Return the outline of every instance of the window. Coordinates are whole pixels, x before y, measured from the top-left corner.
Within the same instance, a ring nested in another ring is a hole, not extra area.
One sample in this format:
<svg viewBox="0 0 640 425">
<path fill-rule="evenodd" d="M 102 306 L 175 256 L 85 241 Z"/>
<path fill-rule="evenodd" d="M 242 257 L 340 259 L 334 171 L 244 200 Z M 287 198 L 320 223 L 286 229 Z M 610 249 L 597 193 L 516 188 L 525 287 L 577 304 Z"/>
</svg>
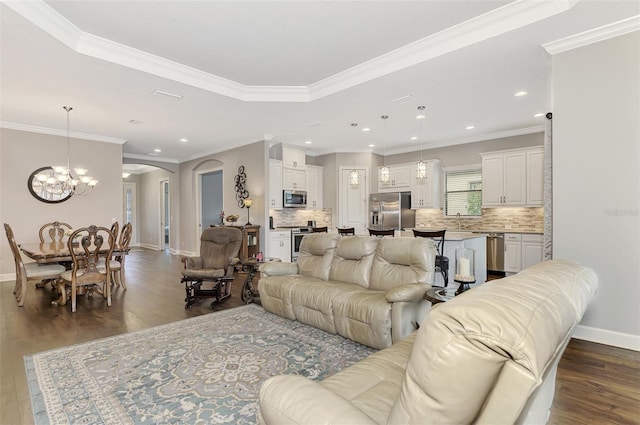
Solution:
<svg viewBox="0 0 640 425">
<path fill-rule="evenodd" d="M 482 178 L 481 167 L 479 166 L 469 166 L 462 168 L 455 168 L 445 169 L 444 175 L 445 179 L 445 216 L 455 216 L 459 213 L 462 216 L 481 216 L 482 196 Z"/>
</svg>

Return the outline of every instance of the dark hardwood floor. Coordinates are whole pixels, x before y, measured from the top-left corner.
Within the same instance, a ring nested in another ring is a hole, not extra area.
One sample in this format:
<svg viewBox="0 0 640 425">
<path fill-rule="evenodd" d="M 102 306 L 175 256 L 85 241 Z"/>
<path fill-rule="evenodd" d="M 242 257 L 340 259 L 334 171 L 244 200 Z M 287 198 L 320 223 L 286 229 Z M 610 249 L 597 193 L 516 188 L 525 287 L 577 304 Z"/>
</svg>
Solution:
<svg viewBox="0 0 640 425">
<path fill-rule="evenodd" d="M 0 283 L 0 425 L 33 424 L 23 358 L 24 355 L 142 329 L 212 312 L 206 299 L 189 309 L 184 310 L 184 286 L 179 282 L 181 265 L 178 257 L 160 251 L 135 250 L 127 257 L 126 268 L 127 292 L 119 288 L 114 290 L 112 307 L 107 307 L 101 296 L 90 299 L 79 297 L 77 313 L 71 314 L 69 305 L 56 308 L 49 303 L 55 296 L 50 287 L 40 289 L 30 286 L 24 308 L 19 308 L 12 293 L 14 282 Z M 550 423 L 555 425 L 564 424 L 640 424 L 640 353 L 573 339 L 559 366 L 556 395 Z M 242 305 L 239 294 L 245 275 L 240 273 L 233 284 L 232 297 L 213 309 L 221 310 Z"/>
</svg>

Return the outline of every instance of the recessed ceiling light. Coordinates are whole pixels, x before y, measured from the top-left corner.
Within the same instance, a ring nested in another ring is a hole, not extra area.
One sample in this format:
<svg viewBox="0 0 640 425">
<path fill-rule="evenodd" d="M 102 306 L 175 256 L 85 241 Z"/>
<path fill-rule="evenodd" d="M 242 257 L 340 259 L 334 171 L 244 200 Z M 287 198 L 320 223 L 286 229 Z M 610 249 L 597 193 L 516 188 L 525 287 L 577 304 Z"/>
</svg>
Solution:
<svg viewBox="0 0 640 425">
<path fill-rule="evenodd" d="M 308 140 L 303 143 L 307 144 L 312 144 L 312 141 L 310 140 Z"/>
<path fill-rule="evenodd" d="M 514 96 L 519 97 L 525 96 L 529 93 L 526 91 L 519 91 L 515 93 Z"/>
<path fill-rule="evenodd" d="M 475 126 L 471 125 L 470 125 L 466 127 L 466 130 L 471 130 L 475 128 Z"/>
<path fill-rule="evenodd" d="M 418 137 L 417 136 L 413 136 L 409 139 L 413 141 L 418 139 Z"/>
<path fill-rule="evenodd" d="M 361 129 L 363 130 L 361 131 L 365 132 L 369 132 L 370 130 L 370 128 L 366 127 Z"/>
<path fill-rule="evenodd" d="M 180 138 L 179 141 L 184 143 L 188 142 L 188 139 L 186 138 Z"/>
<path fill-rule="evenodd" d="M 536 117 L 541 117 L 545 115 L 544 113 L 537 113 L 533 116 Z"/>
<path fill-rule="evenodd" d="M 158 89 L 155 89 L 151 94 L 156 95 L 168 98 L 174 100 L 181 100 L 184 96 L 177 94 L 162 90 Z"/>
<path fill-rule="evenodd" d="M 369 144 L 368 147 L 371 148 L 375 147 L 375 144 Z"/>
<path fill-rule="evenodd" d="M 153 150 L 155 151 L 153 152 L 160 153 L 162 152 L 162 150 L 157 148 Z"/>
</svg>

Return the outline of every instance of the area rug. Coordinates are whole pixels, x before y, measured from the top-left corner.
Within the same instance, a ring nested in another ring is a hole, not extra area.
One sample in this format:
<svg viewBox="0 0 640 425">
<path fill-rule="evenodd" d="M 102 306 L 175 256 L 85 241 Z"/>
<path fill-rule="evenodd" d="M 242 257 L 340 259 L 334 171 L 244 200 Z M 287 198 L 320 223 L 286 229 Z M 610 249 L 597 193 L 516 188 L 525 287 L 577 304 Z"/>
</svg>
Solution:
<svg viewBox="0 0 640 425">
<path fill-rule="evenodd" d="M 329 334 L 315 328 L 271 314 L 256 305 L 248 305 L 144 330 L 26 356 L 25 364 L 36 425 L 50 424 L 255 424 L 258 407 L 258 394 L 262 382 L 271 376 L 282 374 L 297 374 L 319 381 L 376 351 L 336 335 Z"/>
</svg>

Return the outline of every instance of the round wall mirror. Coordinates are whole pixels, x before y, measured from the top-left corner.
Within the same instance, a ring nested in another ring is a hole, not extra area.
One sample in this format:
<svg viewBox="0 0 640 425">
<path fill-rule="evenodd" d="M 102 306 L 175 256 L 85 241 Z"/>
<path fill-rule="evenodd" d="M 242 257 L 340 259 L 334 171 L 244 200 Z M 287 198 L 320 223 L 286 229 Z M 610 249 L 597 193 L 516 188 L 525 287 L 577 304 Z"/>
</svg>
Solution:
<svg viewBox="0 0 640 425">
<path fill-rule="evenodd" d="M 47 203 L 60 203 L 70 199 L 73 194 L 73 190 L 63 188 L 61 184 L 57 183 L 54 176 L 54 169 L 51 167 L 43 167 L 32 172 L 28 179 L 27 184 L 30 193 L 38 200 Z"/>
</svg>

